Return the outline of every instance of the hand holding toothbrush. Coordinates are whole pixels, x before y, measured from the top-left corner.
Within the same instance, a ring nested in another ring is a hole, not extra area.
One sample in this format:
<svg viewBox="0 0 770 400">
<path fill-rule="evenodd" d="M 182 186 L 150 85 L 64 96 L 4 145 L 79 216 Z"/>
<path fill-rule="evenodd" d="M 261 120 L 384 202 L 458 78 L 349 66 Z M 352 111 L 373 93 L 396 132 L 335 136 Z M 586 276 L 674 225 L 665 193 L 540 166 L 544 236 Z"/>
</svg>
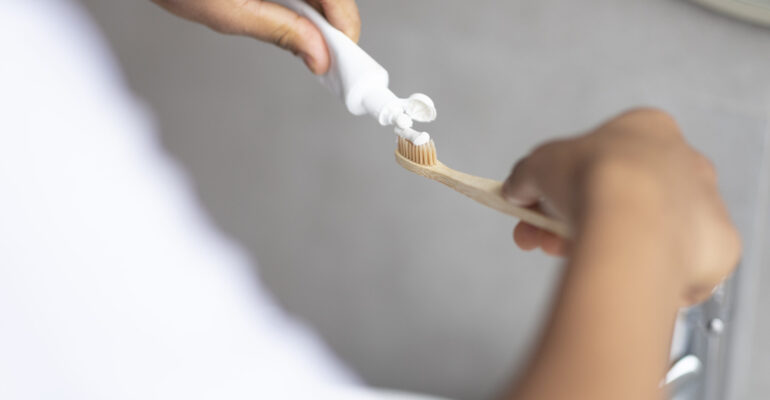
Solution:
<svg viewBox="0 0 770 400">
<path fill-rule="evenodd" d="M 536 206 L 554 212 L 568 221 L 574 234 L 568 250 L 558 237 L 521 223 L 515 230 L 515 240 L 524 250 L 538 247 L 567 256 L 566 265 L 544 334 L 525 372 L 506 398 L 513 400 L 611 399 L 642 400 L 669 398 L 661 386 L 668 362 L 674 322 L 680 308 L 706 299 L 717 285 L 731 273 L 740 256 L 740 240 L 717 189 L 715 171 L 708 160 L 688 145 L 673 119 L 661 111 L 642 109 L 624 113 L 585 135 L 547 143 L 519 162 L 503 187 L 503 195 L 520 206 Z"/>
<path fill-rule="evenodd" d="M 292 10 L 274 2 L 259 0 L 152 0 L 170 12 L 186 19 L 201 23 L 218 32 L 252 37 L 259 40 L 275 44 L 299 56 L 314 74 L 319 75 L 326 73 L 330 65 L 330 56 L 321 32 L 311 21 Z M 357 43 L 360 33 L 360 18 L 355 0 L 307 0 L 307 2 L 324 15 L 328 22 Z"/>
<path fill-rule="evenodd" d="M 649 109 L 639 109 L 622 114 L 585 135 L 545 143 L 518 163 L 503 186 L 503 196 L 520 206 L 536 206 L 567 221 L 575 233 L 575 241 L 567 247 L 567 241 L 525 223 L 519 223 L 514 232 L 515 242 L 525 250 L 541 247 L 548 253 L 574 257 L 581 252 L 585 240 L 596 234 L 604 236 L 605 252 L 612 252 L 627 244 L 646 254 L 661 253 L 661 262 L 645 266 L 649 270 L 657 269 L 669 281 L 674 283 L 682 306 L 706 300 L 714 287 L 727 277 L 736 264 L 740 253 L 740 240 L 718 191 L 715 171 L 711 163 L 688 144 L 673 119 L 663 112 Z M 607 235 L 604 231 L 613 231 L 615 235 Z"/>
</svg>

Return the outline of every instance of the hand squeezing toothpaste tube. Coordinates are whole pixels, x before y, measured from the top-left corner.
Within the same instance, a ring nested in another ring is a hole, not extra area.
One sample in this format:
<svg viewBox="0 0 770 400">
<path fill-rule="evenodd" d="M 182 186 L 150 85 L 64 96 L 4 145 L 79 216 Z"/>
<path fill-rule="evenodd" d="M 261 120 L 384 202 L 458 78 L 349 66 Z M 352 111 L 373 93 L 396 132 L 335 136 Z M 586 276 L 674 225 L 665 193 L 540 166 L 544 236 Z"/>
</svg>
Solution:
<svg viewBox="0 0 770 400">
<path fill-rule="evenodd" d="M 309 20 L 319 28 L 327 44 L 330 57 L 330 69 L 319 78 L 323 84 L 342 99 L 350 113 L 357 115 L 370 114 L 383 126 L 393 125 L 395 133 L 400 137 L 396 157 L 399 164 L 411 171 L 441 182 L 483 204 L 502 212 L 522 219 L 534 225 L 565 237 L 570 236 L 567 227 L 561 222 L 537 212 L 513 205 L 503 199 L 500 189 L 503 183 L 458 172 L 447 168 L 436 159 L 435 146 L 429 134 L 412 129 L 413 121 L 430 122 L 436 118 L 436 110 L 433 102 L 426 94 L 416 93 L 405 99 L 399 98 L 388 88 L 389 76 L 387 71 L 347 36 L 333 26 L 315 9 L 303 0 L 279 0 L 278 2 L 292 9 Z"/>
<path fill-rule="evenodd" d="M 396 134 L 418 146 L 428 143 L 431 135 L 413 129 L 413 122 L 430 122 L 435 120 L 437 114 L 435 106 L 430 97 L 421 93 L 415 93 L 406 98 L 399 98 L 389 88 L 389 73 L 376 61 L 347 36 L 329 23 L 317 10 L 302 0 L 278 0 L 277 2 L 307 18 L 318 27 L 326 42 L 329 52 L 331 63 L 329 70 L 319 78 L 326 87 L 341 98 L 349 112 L 354 115 L 371 115 L 383 126 L 393 126 Z"/>
</svg>

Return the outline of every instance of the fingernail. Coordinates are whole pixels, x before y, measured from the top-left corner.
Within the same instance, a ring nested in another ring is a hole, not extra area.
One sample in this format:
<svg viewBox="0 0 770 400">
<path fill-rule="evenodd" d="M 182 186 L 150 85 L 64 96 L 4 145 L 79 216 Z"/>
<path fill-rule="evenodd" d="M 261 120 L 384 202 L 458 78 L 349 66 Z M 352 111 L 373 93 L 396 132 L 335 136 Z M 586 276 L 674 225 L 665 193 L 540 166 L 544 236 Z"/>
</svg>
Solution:
<svg viewBox="0 0 770 400">
<path fill-rule="evenodd" d="M 510 193 L 504 187 L 502 193 L 503 198 L 510 203 L 511 203 L 517 206 L 523 207 L 531 204 L 531 202 L 521 199 Z"/>
<path fill-rule="evenodd" d="M 510 203 L 516 206 L 522 207 L 526 207 L 530 206 L 534 203 L 516 198 L 512 197 L 509 197 L 505 199 Z"/>
</svg>

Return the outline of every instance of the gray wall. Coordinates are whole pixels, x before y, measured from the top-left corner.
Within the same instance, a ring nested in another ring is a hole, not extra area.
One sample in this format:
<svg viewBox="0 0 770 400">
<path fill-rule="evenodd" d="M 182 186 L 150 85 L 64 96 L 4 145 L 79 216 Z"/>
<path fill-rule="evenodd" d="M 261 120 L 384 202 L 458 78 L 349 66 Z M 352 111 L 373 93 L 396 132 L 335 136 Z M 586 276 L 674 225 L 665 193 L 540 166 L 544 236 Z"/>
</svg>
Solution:
<svg viewBox="0 0 770 400">
<path fill-rule="evenodd" d="M 84 1 L 108 36 L 135 92 L 154 109 L 165 146 L 185 167 L 197 186 L 202 203 L 223 230 L 245 246 L 259 261 L 262 277 L 286 308 L 312 324 L 340 356 L 372 385 L 423 391 L 463 399 L 487 399 L 497 393 L 528 353 L 559 270 L 558 259 L 516 251 L 509 238 L 514 221 L 478 206 L 442 187 L 405 172 L 393 162 L 393 135 L 366 118 L 353 118 L 312 79 L 298 60 L 272 47 L 244 38 L 226 37 L 168 15 L 148 1 Z M 440 118 L 427 128 L 436 138 L 440 159 L 453 167 L 489 177 L 504 178 L 514 161 L 542 140 L 587 129 L 616 112 L 640 104 L 663 106 L 675 114 L 694 143 L 715 160 L 730 207 L 751 248 L 762 245 L 755 233 L 759 172 L 770 100 L 770 31 L 734 22 L 678 0 L 544 0 L 534 1 L 360 0 L 364 24 L 361 44 L 391 72 L 393 90 L 403 95 L 422 90 L 436 100 Z M 761 336 L 770 337 L 770 325 L 766 317 L 755 324 L 752 368 L 757 372 L 748 380 L 746 398 L 769 398 L 770 349 Z M 759 291 L 763 306 L 770 306 L 767 291 Z"/>
</svg>

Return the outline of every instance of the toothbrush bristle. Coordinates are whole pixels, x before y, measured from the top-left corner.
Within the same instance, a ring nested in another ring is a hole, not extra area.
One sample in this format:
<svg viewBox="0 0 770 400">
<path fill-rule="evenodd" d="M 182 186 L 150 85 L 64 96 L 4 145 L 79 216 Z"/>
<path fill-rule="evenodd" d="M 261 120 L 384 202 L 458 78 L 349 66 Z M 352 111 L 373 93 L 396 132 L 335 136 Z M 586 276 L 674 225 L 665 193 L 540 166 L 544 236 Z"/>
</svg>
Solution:
<svg viewBox="0 0 770 400">
<path fill-rule="evenodd" d="M 415 163 L 427 166 L 433 166 L 437 164 L 436 148 L 432 138 L 428 143 L 418 146 L 417 146 L 410 141 L 402 137 L 398 137 L 398 151 L 402 156 Z"/>
</svg>

